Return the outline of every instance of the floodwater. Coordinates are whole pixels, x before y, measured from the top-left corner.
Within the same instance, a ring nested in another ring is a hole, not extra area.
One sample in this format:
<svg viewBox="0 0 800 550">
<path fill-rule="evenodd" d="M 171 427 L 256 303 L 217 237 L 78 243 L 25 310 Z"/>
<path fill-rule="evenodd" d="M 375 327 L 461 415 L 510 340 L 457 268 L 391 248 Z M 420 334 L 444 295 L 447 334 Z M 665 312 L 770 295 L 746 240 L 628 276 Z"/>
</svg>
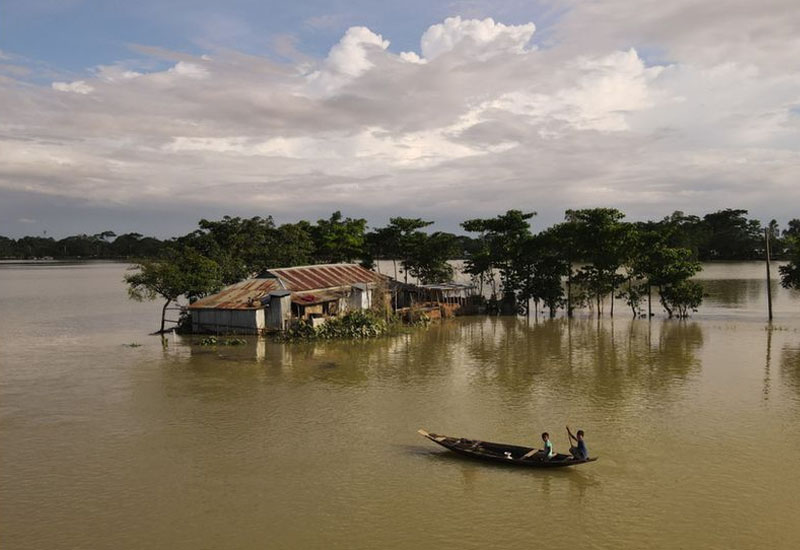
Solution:
<svg viewBox="0 0 800 550">
<path fill-rule="evenodd" d="M 800 295 L 775 286 L 775 321 L 767 326 L 763 264 L 743 263 L 709 265 L 702 278 L 709 294 L 700 312 L 688 321 L 631 319 L 619 303 L 616 318 L 557 320 L 465 317 L 375 341 L 285 345 L 253 338 L 241 347 L 202 348 L 189 338 L 169 337 L 167 346 L 146 333 L 157 325 L 160 304 L 129 302 L 121 281 L 125 265 L 96 263 L 77 265 L 0 264 L 0 544 L 3 549 L 114 548 L 218 549 L 223 548 L 614 548 L 798 548 L 800 528 Z M 460 436 L 533 445 L 541 431 L 550 430 L 557 449 L 566 450 L 566 425 L 586 430 L 589 452 L 601 458 L 594 463 L 563 471 L 523 471 L 462 460 L 416 435 L 417 428 Z"/>
</svg>

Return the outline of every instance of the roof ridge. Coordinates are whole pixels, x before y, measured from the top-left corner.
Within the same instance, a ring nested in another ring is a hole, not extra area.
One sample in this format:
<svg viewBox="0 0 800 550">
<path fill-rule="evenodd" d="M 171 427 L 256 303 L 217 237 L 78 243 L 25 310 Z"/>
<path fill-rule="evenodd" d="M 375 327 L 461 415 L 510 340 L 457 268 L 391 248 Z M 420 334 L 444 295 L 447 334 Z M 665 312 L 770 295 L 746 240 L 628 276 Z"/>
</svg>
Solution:
<svg viewBox="0 0 800 550">
<path fill-rule="evenodd" d="M 346 266 L 358 267 L 364 269 L 360 264 L 347 262 L 341 262 L 339 263 L 317 264 L 312 264 L 301 266 L 282 267 L 276 268 L 270 268 L 266 270 L 267 272 L 293 270 L 309 268 L 329 267 Z"/>
</svg>

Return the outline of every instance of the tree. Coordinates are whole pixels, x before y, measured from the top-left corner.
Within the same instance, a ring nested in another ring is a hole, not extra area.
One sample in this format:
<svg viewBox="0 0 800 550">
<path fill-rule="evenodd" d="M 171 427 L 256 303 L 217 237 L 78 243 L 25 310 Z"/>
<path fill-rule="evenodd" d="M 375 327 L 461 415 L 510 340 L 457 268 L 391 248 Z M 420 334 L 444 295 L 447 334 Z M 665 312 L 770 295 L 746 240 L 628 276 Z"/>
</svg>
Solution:
<svg viewBox="0 0 800 550">
<path fill-rule="evenodd" d="M 412 236 L 413 242 L 408 243 L 411 245 L 409 250 L 410 256 L 404 260 L 404 268 L 423 284 L 428 284 L 448 282 L 452 279 L 453 268 L 448 262 L 457 252 L 457 242 L 455 236 L 449 233 L 437 232 L 430 235 L 421 232 L 417 232 Z"/>
<path fill-rule="evenodd" d="M 651 272 L 647 274 L 649 283 L 658 287 L 660 301 L 670 318 L 677 312 L 680 317 L 686 317 L 689 310 L 695 311 L 702 301 L 702 287 L 697 283 L 688 280 L 702 269 L 699 262 L 693 258 L 690 249 L 668 247 L 663 245 L 654 247 L 648 258 Z"/>
<path fill-rule="evenodd" d="M 357 258 L 363 257 L 365 244 L 364 237 L 366 226 L 366 219 L 344 218 L 340 211 L 336 211 L 327 219 L 320 219 L 311 230 L 316 248 L 315 252 L 316 258 L 326 263 L 350 262 Z"/>
<path fill-rule="evenodd" d="M 408 275 L 418 253 L 416 249 L 420 242 L 424 240 L 425 233 L 420 230 L 433 224 L 433 221 L 427 221 L 420 218 L 414 218 L 394 217 L 390 219 L 386 234 L 390 244 L 392 238 L 397 239 L 394 243 L 396 248 L 392 251 L 401 259 L 404 271 L 405 282 L 408 283 Z M 396 265 L 395 267 L 395 279 L 396 277 Z"/>
<path fill-rule="evenodd" d="M 788 250 L 788 257 L 789 263 L 779 267 L 779 271 L 781 279 L 781 284 L 784 288 L 791 289 L 800 290 L 800 236 L 796 237 L 790 234 L 786 239 Z"/>
<path fill-rule="evenodd" d="M 275 232 L 275 242 L 268 257 L 264 258 L 262 264 L 262 270 L 272 267 L 288 267 L 313 263 L 314 242 L 308 221 L 293 224 L 289 223 L 279 226 Z"/>
<path fill-rule="evenodd" d="M 588 264 L 579 269 L 576 279 L 595 296 L 598 317 L 602 312 L 601 305 L 603 296 L 612 294 L 610 313 L 613 317 L 613 298 L 616 287 L 626 278 L 617 273 L 630 257 L 633 242 L 633 226 L 622 221 L 624 215 L 620 210 L 609 208 L 593 208 L 595 209 L 568 210 L 566 214 L 568 220 L 574 224 L 581 256 Z"/>
<path fill-rule="evenodd" d="M 375 229 L 365 235 L 365 255 L 369 260 L 368 264 L 371 265 L 374 260 L 391 259 L 394 267 L 394 278 L 397 279 L 397 259 L 401 256 L 400 247 L 400 232 L 397 227 L 390 225 L 389 226 Z"/>
<path fill-rule="evenodd" d="M 665 286 L 661 292 L 661 300 L 670 317 L 674 315 L 680 318 L 687 318 L 690 312 L 696 312 L 703 299 L 703 288 L 699 283 L 688 280 L 681 280 L 679 282 Z"/>
<path fill-rule="evenodd" d="M 165 319 L 168 306 L 182 296 L 192 299 L 197 298 L 216 291 L 222 286 L 221 271 L 217 263 L 188 247 L 169 249 L 163 260 L 146 260 L 132 267 L 131 272 L 124 276 L 130 298 L 139 301 L 155 299 L 159 297 L 165 300 L 162 310 L 159 334 L 165 331 Z"/>
<path fill-rule="evenodd" d="M 550 318 L 555 317 L 557 309 L 564 303 L 564 290 L 562 284 L 562 279 L 569 274 L 570 266 L 561 249 L 561 242 L 557 233 L 551 229 L 526 239 L 520 248 L 518 257 L 515 261 L 516 264 L 512 272 L 521 278 L 516 283 L 518 301 L 527 305 L 529 300 L 533 300 L 536 310 L 540 301 L 548 308 Z"/>
<path fill-rule="evenodd" d="M 567 316 L 572 318 L 575 304 L 573 289 L 573 281 L 576 274 L 574 266 L 576 260 L 580 257 L 581 251 L 579 247 L 579 227 L 575 220 L 573 220 L 570 214 L 571 211 L 567 211 L 565 217 L 565 222 L 557 224 L 548 230 L 552 233 L 553 244 L 559 251 L 567 267 L 566 276 L 566 295 L 565 299 L 566 303 Z"/>
<path fill-rule="evenodd" d="M 748 211 L 741 209 L 726 209 L 704 215 L 702 222 L 704 230 L 707 236 L 705 243 L 699 248 L 699 257 L 703 260 L 724 260 L 753 259 L 763 256 L 763 231 L 759 221 L 746 219 Z"/>
<path fill-rule="evenodd" d="M 526 213 L 519 210 L 510 210 L 493 218 L 465 220 L 461 225 L 466 231 L 480 234 L 481 245 L 468 260 L 468 267 L 470 274 L 482 277 L 486 274 L 491 274 L 494 269 L 499 270 L 504 298 L 504 302 L 508 302 L 512 309 L 516 310 L 516 291 L 526 275 L 519 270 L 524 268 L 524 262 L 517 261 L 520 249 L 531 236 L 529 220 L 537 214 L 533 212 Z"/>
</svg>

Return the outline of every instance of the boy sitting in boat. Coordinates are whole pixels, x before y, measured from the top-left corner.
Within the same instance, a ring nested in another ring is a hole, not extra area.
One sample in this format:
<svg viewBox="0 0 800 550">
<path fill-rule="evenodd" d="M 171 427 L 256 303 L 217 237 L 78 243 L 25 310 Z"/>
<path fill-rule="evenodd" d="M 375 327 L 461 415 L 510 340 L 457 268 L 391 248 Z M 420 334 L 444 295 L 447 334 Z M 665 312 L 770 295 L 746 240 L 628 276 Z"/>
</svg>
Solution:
<svg viewBox="0 0 800 550">
<path fill-rule="evenodd" d="M 544 443 L 544 449 L 537 450 L 533 449 L 529 452 L 521 457 L 521 459 L 525 459 L 534 458 L 540 460 L 548 460 L 556 456 L 556 453 L 554 452 L 552 443 L 549 438 L 549 433 L 545 432 L 540 435 Z"/>
<path fill-rule="evenodd" d="M 567 430 L 570 441 L 575 440 L 576 444 L 575 446 L 570 447 L 570 452 L 575 460 L 586 460 L 588 457 L 588 451 L 584 439 L 584 434 L 583 430 L 578 430 L 576 435 L 574 436 L 567 425 Z"/>
</svg>

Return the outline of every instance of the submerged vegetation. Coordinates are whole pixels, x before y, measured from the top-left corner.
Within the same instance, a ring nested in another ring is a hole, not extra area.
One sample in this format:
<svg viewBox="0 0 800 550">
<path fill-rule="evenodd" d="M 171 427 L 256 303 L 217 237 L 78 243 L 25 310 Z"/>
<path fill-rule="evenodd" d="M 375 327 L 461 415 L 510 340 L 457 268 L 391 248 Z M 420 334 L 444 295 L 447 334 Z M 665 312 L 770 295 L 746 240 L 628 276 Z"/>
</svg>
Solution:
<svg viewBox="0 0 800 550">
<path fill-rule="evenodd" d="M 311 320 L 306 319 L 298 321 L 288 330 L 280 335 L 280 339 L 285 341 L 347 338 L 352 339 L 372 338 L 390 333 L 398 327 L 399 321 L 393 317 L 386 318 L 373 311 L 350 311 L 340 316 L 329 318 L 321 326 L 314 327 Z"/>
<path fill-rule="evenodd" d="M 201 340 L 197 344 L 204 347 L 211 346 L 237 346 L 246 344 L 248 342 L 244 339 L 240 338 L 219 338 L 212 336 L 201 338 Z"/>
</svg>

